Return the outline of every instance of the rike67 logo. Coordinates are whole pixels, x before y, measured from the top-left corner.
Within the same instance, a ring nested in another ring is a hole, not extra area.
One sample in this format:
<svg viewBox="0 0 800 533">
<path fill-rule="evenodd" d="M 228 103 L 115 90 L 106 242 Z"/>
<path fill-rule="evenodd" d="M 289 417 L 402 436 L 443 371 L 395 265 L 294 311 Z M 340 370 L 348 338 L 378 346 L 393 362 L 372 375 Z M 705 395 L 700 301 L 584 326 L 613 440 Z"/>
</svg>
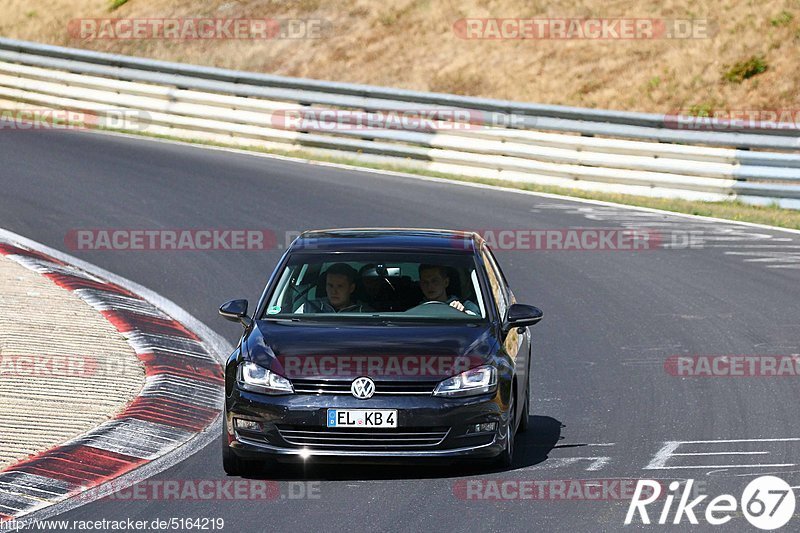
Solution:
<svg viewBox="0 0 800 533">
<path fill-rule="evenodd" d="M 790 485 L 780 478 L 773 476 L 761 476 L 750 482 L 744 490 L 739 501 L 733 495 L 725 494 L 717 496 L 708 502 L 702 515 L 696 508 L 709 496 L 703 494 L 690 501 L 694 480 L 688 480 L 684 485 L 682 492 L 678 494 L 681 483 L 676 481 L 669 484 L 667 493 L 664 498 L 661 485 L 655 480 L 639 480 L 625 518 L 624 525 L 630 525 L 637 513 L 642 524 L 652 524 L 647 506 L 659 501 L 650 511 L 658 511 L 657 507 L 663 501 L 660 513 L 651 517 L 658 524 L 680 524 L 684 518 L 690 523 L 695 525 L 699 524 L 698 513 L 709 525 L 722 525 L 728 523 L 737 513 L 737 506 L 740 506 L 741 513 L 752 526 L 762 530 L 775 530 L 787 524 L 794 514 L 796 503 L 795 495 Z M 672 506 L 677 496 L 678 502 L 673 513 Z"/>
</svg>

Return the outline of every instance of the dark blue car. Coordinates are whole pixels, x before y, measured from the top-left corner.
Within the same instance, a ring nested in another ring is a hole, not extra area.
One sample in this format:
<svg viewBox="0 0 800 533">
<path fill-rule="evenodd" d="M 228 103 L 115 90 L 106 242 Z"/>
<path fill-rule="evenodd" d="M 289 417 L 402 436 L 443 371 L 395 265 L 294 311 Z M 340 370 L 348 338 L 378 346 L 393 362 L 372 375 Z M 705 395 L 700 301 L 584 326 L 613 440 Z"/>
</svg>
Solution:
<svg viewBox="0 0 800 533">
<path fill-rule="evenodd" d="M 270 279 L 251 317 L 246 300 L 233 300 L 220 307 L 220 315 L 245 326 L 240 344 L 228 360 L 225 371 L 226 397 L 222 442 L 224 469 L 233 476 L 249 472 L 254 461 L 270 464 L 281 461 L 347 460 L 478 457 L 505 467 L 512 463 L 515 432 L 527 429 L 531 343 L 528 327 L 542 320 L 540 309 L 517 303 L 490 249 L 478 234 L 454 231 L 409 229 L 342 229 L 304 232 L 290 245 Z"/>
</svg>

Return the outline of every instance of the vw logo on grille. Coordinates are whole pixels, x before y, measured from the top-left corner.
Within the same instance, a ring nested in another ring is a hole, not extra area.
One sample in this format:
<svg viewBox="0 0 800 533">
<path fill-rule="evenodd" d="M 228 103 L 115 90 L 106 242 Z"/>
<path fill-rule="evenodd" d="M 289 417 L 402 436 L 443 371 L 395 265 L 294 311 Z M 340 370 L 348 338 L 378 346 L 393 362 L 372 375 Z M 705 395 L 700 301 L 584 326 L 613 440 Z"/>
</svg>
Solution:
<svg viewBox="0 0 800 533">
<path fill-rule="evenodd" d="M 374 395 L 375 391 L 375 384 L 369 377 L 359 377 L 352 382 L 351 387 L 351 392 L 353 396 L 359 399 L 368 399 Z"/>
</svg>

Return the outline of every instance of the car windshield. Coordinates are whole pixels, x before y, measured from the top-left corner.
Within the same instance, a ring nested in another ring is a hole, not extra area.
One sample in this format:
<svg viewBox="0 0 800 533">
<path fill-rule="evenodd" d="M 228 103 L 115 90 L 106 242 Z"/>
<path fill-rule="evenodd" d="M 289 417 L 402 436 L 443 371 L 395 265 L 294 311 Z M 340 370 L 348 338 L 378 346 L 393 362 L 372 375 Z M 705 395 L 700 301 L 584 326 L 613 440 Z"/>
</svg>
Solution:
<svg viewBox="0 0 800 533">
<path fill-rule="evenodd" d="M 296 254 L 291 256 L 280 274 L 261 319 L 330 320 L 354 319 L 359 320 L 392 320 L 471 321 L 486 320 L 487 313 L 474 258 L 466 254 L 407 254 L 375 253 L 358 253 Z"/>
</svg>

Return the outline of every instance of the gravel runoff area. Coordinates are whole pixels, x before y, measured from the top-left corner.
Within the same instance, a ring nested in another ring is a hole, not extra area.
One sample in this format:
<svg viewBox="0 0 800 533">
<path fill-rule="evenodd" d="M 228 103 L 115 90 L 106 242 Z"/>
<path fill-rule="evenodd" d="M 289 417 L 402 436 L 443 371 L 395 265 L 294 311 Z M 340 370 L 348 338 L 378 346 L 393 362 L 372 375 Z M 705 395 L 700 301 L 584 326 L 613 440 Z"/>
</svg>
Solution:
<svg viewBox="0 0 800 533">
<path fill-rule="evenodd" d="M 19 461 L 76 437 L 106 421 L 122 410 L 137 395 L 144 383 L 144 368 L 131 347 L 109 321 L 77 296 L 38 273 L 24 267 L 5 256 L 0 255 L 0 469 L 7 468 Z"/>
</svg>

